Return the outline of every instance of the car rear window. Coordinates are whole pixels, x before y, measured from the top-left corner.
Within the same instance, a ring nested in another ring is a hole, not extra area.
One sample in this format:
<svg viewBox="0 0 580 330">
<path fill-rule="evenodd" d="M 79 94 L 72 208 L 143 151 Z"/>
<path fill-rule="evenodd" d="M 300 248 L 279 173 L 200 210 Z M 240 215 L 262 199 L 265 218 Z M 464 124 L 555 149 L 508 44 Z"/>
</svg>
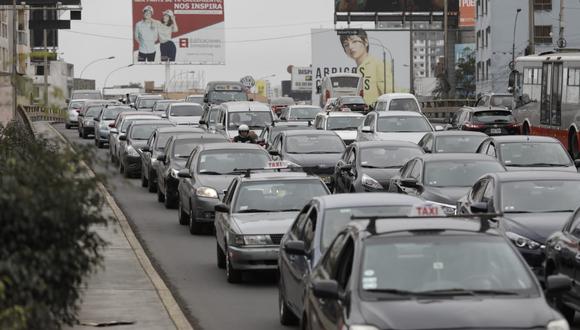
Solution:
<svg viewBox="0 0 580 330">
<path fill-rule="evenodd" d="M 171 106 L 170 115 L 173 116 L 179 117 L 184 116 L 201 116 L 203 113 L 203 108 L 199 105 L 173 105 Z"/>
<path fill-rule="evenodd" d="M 418 109 L 417 102 L 413 99 L 410 98 L 406 99 L 395 99 L 390 102 L 389 106 L 389 110 L 396 111 L 409 111 L 420 112 L 419 107 Z"/>
<path fill-rule="evenodd" d="M 473 120 L 479 122 L 485 123 L 502 122 L 510 122 L 514 120 L 513 116 L 512 116 L 510 111 L 502 110 L 489 110 L 487 111 L 480 111 L 473 113 Z"/>
</svg>

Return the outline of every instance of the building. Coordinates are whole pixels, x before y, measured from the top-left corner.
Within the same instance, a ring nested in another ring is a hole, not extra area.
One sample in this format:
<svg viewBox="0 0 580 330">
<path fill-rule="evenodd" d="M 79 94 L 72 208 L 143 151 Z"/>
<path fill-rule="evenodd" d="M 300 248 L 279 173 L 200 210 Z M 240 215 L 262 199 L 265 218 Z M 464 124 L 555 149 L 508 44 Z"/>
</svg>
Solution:
<svg viewBox="0 0 580 330">
<path fill-rule="evenodd" d="M 495 92 L 504 94 L 507 90 L 509 74 L 511 70 L 509 65 L 512 60 L 512 47 L 516 48 L 513 57 L 525 55 L 530 39 L 533 38 L 534 49 L 535 53 L 539 53 L 552 50 L 557 47 L 560 26 L 559 21 L 561 4 L 566 9 L 562 16 L 564 29 L 563 38 L 569 48 L 580 47 L 580 36 L 577 32 L 580 28 L 580 20 L 576 19 L 580 8 L 580 2 L 568 0 L 477 0 L 476 44 L 476 85 L 477 93 Z M 522 9 L 518 15 L 514 38 L 514 30 L 516 14 L 518 9 Z M 534 26 L 531 32 L 529 26 Z M 530 25 L 530 17 L 533 21 Z"/>
<path fill-rule="evenodd" d="M 47 100 L 49 105 L 55 105 L 63 108 L 66 104 L 66 101 L 72 93 L 74 85 L 74 68 L 73 64 L 67 63 L 61 60 L 51 60 L 45 69 L 45 61 L 32 62 L 34 69 L 33 81 L 34 85 L 34 95 L 39 103 L 44 103 L 45 97 L 45 84 L 44 77 L 46 69 L 48 87 L 47 85 L 46 87 L 48 94 Z"/>
</svg>

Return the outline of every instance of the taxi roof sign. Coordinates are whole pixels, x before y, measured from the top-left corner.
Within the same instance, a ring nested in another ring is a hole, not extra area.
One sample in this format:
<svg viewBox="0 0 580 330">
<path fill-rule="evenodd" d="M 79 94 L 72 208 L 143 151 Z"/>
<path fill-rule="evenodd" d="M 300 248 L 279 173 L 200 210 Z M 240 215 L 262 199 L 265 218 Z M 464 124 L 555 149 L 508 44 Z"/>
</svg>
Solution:
<svg viewBox="0 0 580 330">
<path fill-rule="evenodd" d="M 429 203 L 420 203 L 412 206 L 409 213 L 409 217 L 432 217 L 447 216 L 441 207 L 441 206 L 435 204 Z"/>
</svg>

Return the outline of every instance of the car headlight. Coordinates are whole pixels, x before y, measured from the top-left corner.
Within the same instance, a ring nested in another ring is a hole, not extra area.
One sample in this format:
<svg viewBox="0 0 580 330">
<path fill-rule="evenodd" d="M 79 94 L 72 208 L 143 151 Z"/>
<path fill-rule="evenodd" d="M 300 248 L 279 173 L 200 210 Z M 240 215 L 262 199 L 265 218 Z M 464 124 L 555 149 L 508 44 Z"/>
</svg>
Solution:
<svg viewBox="0 0 580 330">
<path fill-rule="evenodd" d="M 218 194 L 216 190 L 212 188 L 208 187 L 200 187 L 196 189 L 196 195 L 200 197 L 214 198 L 218 198 Z"/>
<path fill-rule="evenodd" d="M 428 202 L 439 206 L 443 209 L 443 210 L 446 215 L 452 215 L 456 214 L 456 206 L 447 204 L 430 201 Z"/>
<path fill-rule="evenodd" d="M 170 172 L 170 176 L 176 179 L 180 178 L 178 176 L 179 170 L 175 169 L 171 169 Z"/>
<path fill-rule="evenodd" d="M 363 185 L 370 188 L 375 189 L 380 189 L 378 190 L 384 189 L 382 185 L 377 181 L 371 177 L 366 174 L 363 174 L 361 180 Z"/>
<path fill-rule="evenodd" d="M 244 244 L 248 246 L 257 245 L 272 245 L 273 243 L 269 235 L 244 235 L 243 238 Z"/>
<path fill-rule="evenodd" d="M 140 156 L 138 152 L 135 149 L 135 148 L 129 145 L 128 147 L 127 145 L 127 152 L 128 156 L 134 157 L 138 157 Z"/>
<path fill-rule="evenodd" d="M 552 321 L 546 326 L 547 330 L 570 330 L 569 325 L 567 321 L 563 319 L 559 320 Z"/>
<path fill-rule="evenodd" d="M 525 237 L 515 233 L 507 231 L 506 234 L 507 237 L 514 242 L 515 245 L 519 248 L 526 248 L 530 250 L 535 250 L 541 247 L 543 247 L 542 244 Z M 556 329 L 558 328 L 553 328 Z"/>
</svg>

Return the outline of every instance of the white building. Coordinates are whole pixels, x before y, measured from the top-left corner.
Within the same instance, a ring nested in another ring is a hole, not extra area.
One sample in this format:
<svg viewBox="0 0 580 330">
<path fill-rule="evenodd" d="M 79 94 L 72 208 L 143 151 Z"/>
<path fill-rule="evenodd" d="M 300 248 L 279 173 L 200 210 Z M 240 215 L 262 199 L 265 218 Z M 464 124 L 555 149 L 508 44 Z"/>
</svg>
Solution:
<svg viewBox="0 0 580 330">
<path fill-rule="evenodd" d="M 72 64 L 59 60 L 54 61 L 50 61 L 47 69 L 48 79 L 48 104 L 63 107 L 66 105 L 66 100 L 71 94 L 74 84 L 74 67 Z M 38 100 L 42 103 L 44 99 L 44 69 L 44 62 L 32 62 L 35 69 L 33 78 L 35 93 L 33 94 L 38 96 Z"/>
</svg>

